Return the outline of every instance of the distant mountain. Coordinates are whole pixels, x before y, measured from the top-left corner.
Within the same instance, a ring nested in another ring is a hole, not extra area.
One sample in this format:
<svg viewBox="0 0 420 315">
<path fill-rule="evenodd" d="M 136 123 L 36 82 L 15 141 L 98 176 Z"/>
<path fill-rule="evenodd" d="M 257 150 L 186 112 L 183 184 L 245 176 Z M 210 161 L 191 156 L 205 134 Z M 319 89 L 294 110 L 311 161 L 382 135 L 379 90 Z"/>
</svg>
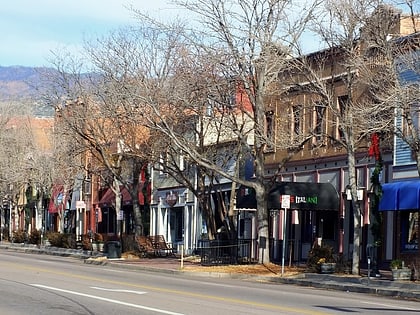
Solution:
<svg viewBox="0 0 420 315">
<path fill-rule="evenodd" d="M 25 81 L 32 78 L 36 78 L 38 73 L 37 69 L 43 69 L 41 68 L 37 68 L 20 66 L 16 66 L 4 67 L 0 66 L 0 80 L 3 81 L 7 82 L 14 81 Z"/>
<path fill-rule="evenodd" d="M 0 66 L 0 102 L 11 102 L 15 103 L 24 102 L 30 102 L 33 107 L 34 113 L 39 116 L 49 116 L 53 114 L 52 108 L 49 106 L 42 105 L 40 92 L 37 88 L 42 80 L 41 79 L 42 74 L 48 71 L 54 71 L 53 69 L 18 66 L 14 66 L 6 67 Z"/>
</svg>

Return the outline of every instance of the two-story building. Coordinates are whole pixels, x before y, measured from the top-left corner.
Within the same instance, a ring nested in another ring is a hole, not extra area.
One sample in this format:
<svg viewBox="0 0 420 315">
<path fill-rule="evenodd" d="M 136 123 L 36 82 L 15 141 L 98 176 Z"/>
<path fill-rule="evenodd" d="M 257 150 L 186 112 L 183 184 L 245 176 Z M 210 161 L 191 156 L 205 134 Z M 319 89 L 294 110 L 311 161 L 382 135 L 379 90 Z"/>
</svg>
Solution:
<svg viewBox="0 0 420 315">
<path fill-rule="evenodd" d="M 291 84 L 286 97 L 271 97 L 268 101 L 271 105 L 276 127 L 277 137 L 286 135 L 292 144 L 289 149 L 266 153 L 267 176 L 271 176 L 277 172 L 279 163 L 287 158 L 291 151 L 297 150 L 280 171 L 277 181 L 283 183 L 293 182 L 306 183 L 310 186 L 325 183 L 331 184 L 339 194 L 339 205 L 337 209 L 321 209 L 289 211 L 287 232 L 288 254 L 292 261 L 302 261 L 306 259 L 311 248 L 315 242 L 331 245 L 337 254 L 341 254 L 345 260 L 351 260 L 353 250 L 354 232 L 354 211 L 349 190 L 349 162 L 343 131 L 347 122 L 342 119 L 342 115 L 348 108 L 349 102 L 363 104 L 365 98 L 369 98 L 369 87 L 363 79 L 351 88 L 351 99 L 347 74 L 350 74 L 345 61 L 348 57 L 340 47 L 334 47 L 305 56 L 305 61 L 318 75 L 316 83 L 328 87 L 329 91 L 327 102 L 302 72 L 289 70 L 279 76 L 284 82 L 290 80 Z M 352 129 L 364 136 L 354 152 L 358 198 L 360 208 L 361 238 L 360 257 L 365 260 L 368 249 L 377 245 L 371 231 L 373 216 L 371 209 L 372 189 L 371 177 L 376 161 L 368 153 L 371 140 L 370 135 L 356 125 L 364 118 L 356 115 Z M 389 132 L 382 135 L 381 147 L 384 173 L 388 175 L 393 162 L 392 143 Z M 393 36 L 398 37 L 414 31 L 409 26 L 412 21 L 398 12 L 391 9 L 391 17 L 397 21 L 392 30 Z M 281 242 L 275 242 L 283 239 L 282 221 L 277 219 L 277 214 L 273 212 L 271 227 L 272 247 L 280 246 Z M 380 247 L 378 255 L 383 259 L 390 259 L 393 255 L 389 250 L 389 242 Z M 364 32 L 355 44 L 359 46 L 361 55 L 370 48 L 364 41 Z M 363 76 L 363 67 L 353 69 L 359 78 Z M 375 54 L 371 62 L 371 66 L 378 66 Z M 381 179 L 384 183 L 390 177 L 384 174 Z M 383 232 L 388 234 L 391 222 Z M 365 60 L 367 67 L 370 60 L 368 56 Z M 299 146 L 294 149 L 293 144 Z"/>
<path fill-rule="evenodd" d="M 420 78 L 419 66 L 420 62 L 419 46 L 420 34 L 416 33 L 398 39 L 397 43 L 400 47 L 396 60 L 396 68 L 398 72 L 400 85 L 397 91 L 401 93 L 398 98 L 400 102 L 396 103 L 395 132 L 392 164 L 385 168 L 382 175 L 384 183 L 382 187 L 382 198 L 379 207 L 383 214 L 385 235 L 384 240 L 385 259 L 401 258 L 407 266 L 419 268 L 420 253 L 418 243 L 419 232 L 420 185 L 418 159 L 419 121 L 419 105 L 418 98 Z"/>
</svg>

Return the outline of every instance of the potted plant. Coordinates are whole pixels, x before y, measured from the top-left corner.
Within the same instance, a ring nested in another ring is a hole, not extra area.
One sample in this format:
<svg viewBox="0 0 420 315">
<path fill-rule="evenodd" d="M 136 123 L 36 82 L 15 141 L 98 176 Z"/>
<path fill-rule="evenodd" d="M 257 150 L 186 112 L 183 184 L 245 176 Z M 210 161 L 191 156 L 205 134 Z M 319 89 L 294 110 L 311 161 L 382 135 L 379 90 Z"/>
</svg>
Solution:
<svg viewBox="0 0 420 315">
<path fill-rule="evenodd" d="M 397 269 L 403 268 L 402 267 L 402 260 L 398 259 L 395 259 L 390 262 L 390 267 L 392 270 Z"/>
<path fill-rule="evenodd" d="M 102 252 L 104 248 L 104 242 L 102 234 L 98 233 L 95 233 L 94 235 L 94 239 L 92 243 L 93 250 L 100 251 Z"/>
<path fill-rule="evenodd" d="M 318 264 L 320 269 L 320 273 L 325 274 L 334 273 L 335 271 L 336 264 L 334 261 L 328 260 L 324 257 L 323 257 L 318 260 Z"/>
<path fill-rule="evenodd" d="M 320 246 L 316 244 L 310 251 L 308 256 L 307 267 L 309 272 L 330 273 L 335 273 L 336 263 L 334 256 L 334 252 L 332 247 L 327 245 Z"/>
<path fill-rule="evenodd" d="M 395 259 L 390 262 L 390 267 L 392 274 L 392 279 L 395 280 L 411 280 L 411 277 L 412 273 L 411 269 L 405 266 L 404 262 L 400 259 Z"/>
</svg>

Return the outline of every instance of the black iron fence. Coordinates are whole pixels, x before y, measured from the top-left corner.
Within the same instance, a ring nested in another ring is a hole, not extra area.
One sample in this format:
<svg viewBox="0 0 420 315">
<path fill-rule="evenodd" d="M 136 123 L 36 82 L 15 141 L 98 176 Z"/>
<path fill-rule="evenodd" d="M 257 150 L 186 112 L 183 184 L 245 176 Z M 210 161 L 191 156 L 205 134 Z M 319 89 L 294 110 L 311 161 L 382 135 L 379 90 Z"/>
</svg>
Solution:
<svg viewBox="0 0 420 315">
<path fill-rule="evenodd" d="M 254 262 L 254 255 L 252 255 L 253 245 L 256 241 L 251 239 L 242 239 L 238 240 L 199 240 L 198 245 L 197 251 L 201 257 L 201 265 L 216 265 L 239 264 L 243 264 L 250 263 Z"/>
</svg>

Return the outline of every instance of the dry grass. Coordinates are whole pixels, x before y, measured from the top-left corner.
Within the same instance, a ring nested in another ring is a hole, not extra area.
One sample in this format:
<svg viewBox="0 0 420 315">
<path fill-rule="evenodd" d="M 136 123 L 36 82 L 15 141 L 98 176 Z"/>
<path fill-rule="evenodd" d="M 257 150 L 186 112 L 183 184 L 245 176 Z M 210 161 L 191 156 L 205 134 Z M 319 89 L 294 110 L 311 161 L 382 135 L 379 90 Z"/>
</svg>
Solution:
<svg viewBox="0 0 420 315">
<path fill-rule="evenodd" d="M 259 264 L 237 265 L 211 266 L 191 265 L 185 266 L 184 270 L 188 271 L 207 272 L 234 273 L 239 274 L 252 274 L 268 276 L 275 276 L 281 274 L 281 266 L 271 263 L 266 264 Z M 303 268 L 293 267 L 285 267 L 284 271 L 285 275 L 294 275 L 304 272 Z"/>
<path fill-rule="evenodd" d="M 189 256 L 184 258 L 184 265 L 183 270 L 193 272 L 213 272 L 235 274 L 250 274 L 266 276 L 281 276 L 281 265 L 271 263 L 261 264 L 249 264 L 231 265 L 209 266 L 203 266 L 200 262 L 201 260 L 199 256 Z M 148 262 L 152 262 L 154 260 L 149 260 L 149 258 L 140 258 L 137 253 L 133 252 L 129 252 L 125 253 L 122 253 L 122 258 L 127 260 L 134 261 L 140 261 L 144 259 L 147 259 Z M 304 272 L 304 267 L 291 267 L 285 266 L 284 273 L 285 276 L 291 276 L 299 274 Z M 180 263 L 180 260 L 177 261 Z"/>
</svg>

